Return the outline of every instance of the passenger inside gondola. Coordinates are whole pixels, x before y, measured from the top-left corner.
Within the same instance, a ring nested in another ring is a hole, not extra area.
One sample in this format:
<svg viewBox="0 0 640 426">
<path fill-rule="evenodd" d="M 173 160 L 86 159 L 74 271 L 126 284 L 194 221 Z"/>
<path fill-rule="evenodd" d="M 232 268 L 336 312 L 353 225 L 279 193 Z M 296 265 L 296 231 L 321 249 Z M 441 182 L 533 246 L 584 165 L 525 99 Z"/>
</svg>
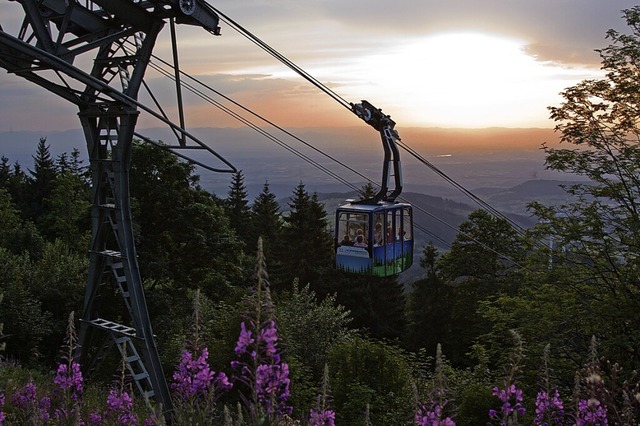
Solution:
<svg viewBox="0 0 640 426">
<path fill-rule="evenodd" d="M 375 225 L 373 236 L 373 240 L 374 246 L 379 246 L 383 244 L 383 240 L 382 225 L 379 221 Z"/>
<path fill-rule="evenodd" d="M 354 244 L 349 235 L 347 234 L 345 234 L 342 241 L 341 240 L 340 245 L 352 246 Z"/>
<path fill-rule="evenodd" d="M 363 235 L 357 235 L 356 240 L 356 241 L 353 245 L 356 247 L 367 247 L 367 244 L 364 239 Z"/>
</svg>

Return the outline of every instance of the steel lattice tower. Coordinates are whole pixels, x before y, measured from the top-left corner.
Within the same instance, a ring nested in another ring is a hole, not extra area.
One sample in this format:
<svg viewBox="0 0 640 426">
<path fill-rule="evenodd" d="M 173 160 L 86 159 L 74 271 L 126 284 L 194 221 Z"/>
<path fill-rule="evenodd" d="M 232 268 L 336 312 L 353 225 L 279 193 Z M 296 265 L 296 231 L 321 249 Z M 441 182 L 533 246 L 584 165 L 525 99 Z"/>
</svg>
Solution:
<svg viewBox="0 0 640 426">
<path fill-rule="evenodd" d="M 133 237 L 129 189 L 130 153 L 137 120 L 141 110 L 151 114 L 171 127 L 181 143 L 169 149 L 205 148 L 227 165 L 222 169 L 207 168 L 214 171 L 234 172 L 233 166 L 184 130 L 176 53 L 174 60 L 181 124 L 177 125 L 169 121 L 164 113 L 158 113 L 139 102 L 138 97 L 157 37 L 167 22 L 171 24 L 174 53 L 176 49 L 174 23 L 200 26 L 213 34 L 219 34 L 218 16 L 203 0 L 18 0 L 24 11 L 24 17 L 18 34 L 10 35 L 0 26 L 0 67 L 42 87 L 77 106 L 88 149 L 92 188 L 92 234 L 88 277 L 80 326 L 78 359 L 85 370 L 91 366 L 103 351 L 106 342 L 117 346 L 140 393 L 146 398 L 154 398 L 167 413 L 173 409 L 149 318 Z M 103 295 L 106 291 L 119 292 L 129 317 L 127 324 L 119 324 L 113 319 L 101 317 Z M 87 55 L 93 55 L 91 61 L 86 60 Z"/>
</svg>

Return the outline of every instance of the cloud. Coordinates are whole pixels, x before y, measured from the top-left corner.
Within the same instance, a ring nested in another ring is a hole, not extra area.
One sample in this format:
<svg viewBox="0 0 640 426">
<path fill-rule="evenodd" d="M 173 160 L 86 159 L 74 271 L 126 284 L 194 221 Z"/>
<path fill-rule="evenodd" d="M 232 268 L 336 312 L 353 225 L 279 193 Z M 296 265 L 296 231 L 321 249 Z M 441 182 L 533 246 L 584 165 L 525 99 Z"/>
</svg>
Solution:
<svg viewBox="0 0 640 426">
<path fill-rule="evenodd" d="M 268 1 L 245 1 L 241 3 L 225 0 L 215 3 L 221 10 L 243 22 L 257 34 L 295 56 L 305 58 L 305 45 L 309 56 L 316 57 L 335 49 L 336 56 L 343 55 L 342 48 L 349 46 L 353 49 L 373 49 L 377 46 L 383 48 L 400 42 L 406 37 L 427 36 L 437 33 L 463 30 L 492 33 L 524 40 L 529 45 L 527 50 L 543 61 L 597 65 L 600 57 L 593 50 L 606 45 L 605 36 L 607 29 L 625 27 L 621 10 L 635 6 L 636 0 L 577 0 L 569 1 L 547 0 L 399 0 L 395 2 L 384 0 L 329 0 L 320 2 Z M 312 49 L 320 43 L 325 49 Z"/>
<path fill-rule="evenodd" d="M 394 52 L 419 41 L 444 33 L 473 32 L 518 41 L 526 54 L 545 64 L 574 68 L 576 72 L 545 75 L 546 81 L 555 78 L 567 87 L 583 76 L 589 78 L 588 69 L 598 70 L 600 64 L 599 55 L 593 50 L 609 44 L 604 35 L 609 28 L 625 31 L 621 10 L 634 6 L 635 0 L 396 0 L 324 0 L 320 2 L 303 2 L 291 0 L 219 0 L 211 3 L 321 81 L 358 100 L 360 96 L 376 101 L 384 95 L 389 80 L 401 81 L 406 72 L 396 64 L 384 64 L 391 71 L 372 80 L 361 64 L 374 69 Z M 268 113 L 284 125 L 318 125 L 324 118 L 333 124 L 356 124 L 351 117 L 290 70 L 226 25 L 222 23 L 222 37 L 215 37 L 197 27 L 178 26 L 180 64 L 183 70 L 260 113 Z M 17 129 L 36 129 L 47 126 L 60 130 L 78 126 L 75 108 L 42 89 L 13 76 L 0 74 L 0 130 Z M 204 100 L 187 93 L 184 99 L 193 115 L 189 120 L 205 123 L 214 119 L 236 126 Z M 24 13 L 18 2 L 0 2 L 0 26 L 10 34 L 17 34 Z M 175 96 L 173 83 L 149 70 L 147 74 L 149 83 L 171 113 L 175 115 Z M 155 54 L 164 59 L 172 58 L 168 31 L 166 27 L 153 50 Z M 425 67 L 446 66 L 447 57 L 434 56 L 426 58 Z M 430 111 L 403 102 L 419 116 L 433 115 Z M 550 88 L 548 101 L 541 101 L 543 106 L 555 101 L 558 91 Z M 533 113 L 522 113 L 522 126 L 531 123 Z M 535 122 L 539 123 L 548 116 L 544 107 L 536 108 L 542 112 Z M 416 90 L 410 86 L 396 89 L 397 93 Z M 521 84 L 532 86 L 539 83 L 527 81 Z M 468 63 L 472 70 L 476 64 Z"/>
</svg>

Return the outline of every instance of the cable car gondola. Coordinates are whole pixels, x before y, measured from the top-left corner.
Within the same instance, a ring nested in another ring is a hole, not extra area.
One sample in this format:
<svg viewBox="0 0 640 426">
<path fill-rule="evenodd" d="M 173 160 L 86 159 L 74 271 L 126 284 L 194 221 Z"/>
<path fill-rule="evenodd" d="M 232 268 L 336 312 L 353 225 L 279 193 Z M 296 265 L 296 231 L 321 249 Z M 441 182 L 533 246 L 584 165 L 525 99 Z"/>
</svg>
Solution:
<svg viewBox="0 0 640 426">
<path fill-rule="evenodd" d="M 363 100 L 361 104 L 352 104 L 352 111 L 373 127 L 380 132 L 384 150 L 383 175 L 380 191 L 371 198 L 358 201 L 350 200 L 336 210 L 335 242 L 336 252 L 336 267 L 341 270 L 362 274 L 380 276 L 389 276 L 397 274 L 409 268 L 413 262 L 413 217 L 411 204 L 394 201 L 402 190 L 402 175 L 398 149 L 396 143 L 399 138 L 398 133 L 394 130 L 395 122 L 388 116 L 368 102 Z M 388 184 L 393 171 L 395 186 L 393 191 L 389 192 Z"/>
</svg>

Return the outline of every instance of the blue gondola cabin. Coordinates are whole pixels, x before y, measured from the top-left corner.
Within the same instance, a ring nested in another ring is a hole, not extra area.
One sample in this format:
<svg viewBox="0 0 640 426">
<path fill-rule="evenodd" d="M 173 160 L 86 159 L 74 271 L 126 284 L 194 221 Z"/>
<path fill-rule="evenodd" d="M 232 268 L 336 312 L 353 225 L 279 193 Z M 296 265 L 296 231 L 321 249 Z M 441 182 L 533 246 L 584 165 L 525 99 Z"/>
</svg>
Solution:
<svg viewBox="0 0 640 426">
<path fill-rule="evenodd" d="M 339 207 L 336 212 L 335 240 L 336 244 L 336 267 L 344 271 L 362 274 L 380 276 L 393 276 L 407 269 L 413 264 L 413 224 L 412 209 L 410 204 L 382 202 L 375 204 L 362 204 L 353 202 Z"/>
</svg>

